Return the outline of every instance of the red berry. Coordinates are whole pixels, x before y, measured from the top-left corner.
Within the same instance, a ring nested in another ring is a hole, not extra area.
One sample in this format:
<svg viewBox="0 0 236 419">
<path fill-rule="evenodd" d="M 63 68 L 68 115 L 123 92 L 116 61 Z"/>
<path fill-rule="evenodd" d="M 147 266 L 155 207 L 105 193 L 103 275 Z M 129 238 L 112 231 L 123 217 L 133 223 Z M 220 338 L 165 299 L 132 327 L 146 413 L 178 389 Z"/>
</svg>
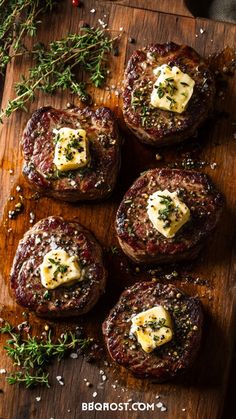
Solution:
<svg viewBox="0 0 236 419">
<path fill-rule="evenodd" d="M 76 7 L 78 7 L 80 4 L 80 0 L 72 0 L 72 5 Z"/>
</svg>

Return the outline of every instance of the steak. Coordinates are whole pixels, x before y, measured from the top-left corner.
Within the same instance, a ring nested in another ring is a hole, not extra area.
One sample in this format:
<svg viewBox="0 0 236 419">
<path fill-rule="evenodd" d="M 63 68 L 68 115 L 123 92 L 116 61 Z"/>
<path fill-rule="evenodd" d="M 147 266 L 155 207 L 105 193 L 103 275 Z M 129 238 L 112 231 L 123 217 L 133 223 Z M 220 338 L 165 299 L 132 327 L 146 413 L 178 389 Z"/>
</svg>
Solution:
<svg viewBox="0 0 236 419">
<path fill-rule="evenodd" d="M 123 113 L 126 124 L 139 140 L 147 144 L 154 146 L 170 145 L 174 143 L 180 142 L 196 134 L 198 127 L 203 123 L 210 113 L 213 107 L 213 103 L 215 92 L 215 84 L 214 77 L 205 61 L 198 54 L 195 50 L 188 46 L 181 46 L 171 42 L 170 43 L 151 45 L 134 52 L 128 62 L 124 78 L 123 105 Z M 171 67 L 177 66 L 183 72 L 188 74 L 195 82 L 193 93 L 184 112 L 178 113 L 157 108 L 150 105 L 150 98 L 156 78 L 153 72 L 154 68 L 166 64 Z"/>
<path fill-rule="evenodd" d="M 44 107 L 35 111 L 28 122 L 23 134 L 22 145 L 24 160 L 23 172 L 26 178 L 35 189 L 45 195 L 68 201 L 95 200 L 104 198 L 110 194 L 114 188 L 120 164 L 120 141 L 114 115 L 110 109 L 103 107 L 96 110 L 95 111 L 87 107 L 83 109 L 77 108 L 70 110 L 58 110 L 51 107 Z M 53 130 L 62 128 L 66 127 L 74 129 L 82 128 L 86 131 L 91 159 L 88 165 L 75 170 L 63 171 L 58 170 L 53 162 L 55 146 L 53 134 Z"/>
<path fill-rule="evenodd" d="M 217 224 L 222 210 L 224 201 L 222 196 L 215 188 L 206 174 L 194 171 L 177 169 L 164 168 L 149 170 L 138 178 L 126 193 L 118 209 L 116 220 L 116 229 L 120 245 L 123 250 L 131 259 L 137 263 L 157 263 L 174 262 L 185 259 L 191 259 L 196 257 L 204 241 Z M 147 211 L 147 203 L 150 195 L 159 190 L 164 190 L 166 189 L 171 192 L 177 191 L 178 195 L 185 204 L 190 209 L 190 219 L 179 230 L 173 238 L 167 238 L 156 229 L 150 220 Z"/>
<path fill-rule="evenodd" d="M 10 276 L 11 288 L 15 295 L 17 303 L 33 311 L 39 316 L 52 317 L 64 317 L 81 315 L 88 312 L 95 305 L 104 289 L 106 280 L 106 271 L 103 265 L 102 258 L 102 251 L 100 246 L 92 234 L 77 222 L 67 222 L 63 218 L 52 216 L 41 220 L 37 223 L 27 232 L 19 243 L 13 263 Z M 72 256 L 78 257 L 80 267 L 82 272 L 83 280 L 70 286 L 60 286 L 54 289 L 47 290 L 41 283 L 39 266 L 43 261 L 44 255 L 50 251 L 58 248 L 62 248 Z"/>
<path fill-rule="evenodd" d="M 123 292 L 117 304 L 111 311 L 109 315 L 103 324 L 103 332 L 110 355 L 114 361 L 129 369 L 137 376 L 151 378 L 161 382 L 172 378 L 189 367 L 195 358 L 200 345 L 202 326 L 202 311 L 200 301 L 194 297 L 189 297 L 172 285 L 165 285 L 153 281 L 137 283 Z M 164 306 L 171 316 L 173 327 L 173 336 L 172 340 L 160 346 L 150 353 L 143 351 L 139 343 L 134 335 L 130 334 L 131 321 L 131 317 L 139 313 L 158 305 Z"/>
</svg>

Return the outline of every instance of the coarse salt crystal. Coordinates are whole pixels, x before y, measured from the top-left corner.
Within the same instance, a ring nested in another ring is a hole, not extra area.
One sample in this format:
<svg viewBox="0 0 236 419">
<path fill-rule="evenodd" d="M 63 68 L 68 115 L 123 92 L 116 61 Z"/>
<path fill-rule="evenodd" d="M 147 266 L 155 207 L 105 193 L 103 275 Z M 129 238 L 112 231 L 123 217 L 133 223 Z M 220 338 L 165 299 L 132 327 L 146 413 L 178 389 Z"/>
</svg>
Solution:
<svg viewBox="0 0 236 419">
<path fill-rule="evenodd" d="M 1 368 L 0 370 L 0 374 L 6 374 L 7 371 L 5 370 L 7 369 Z"/>
<path fill-rule="evenodd" d="M 57 381 L 60 382 L 62 380 L 62 376 L 58 375 L 60 376 L 56 376 Z"/>
<path fill-rule="evenodd" d="M 70 356 L 70 358 L 74 359 L 78 358 L 78 354 L 76 353 L 71 353 Z"/>
<path fill-rule="evenodd" d="M 41 401 L 41 397 L 39 396 L 38 396 L 35 398 L 37 402 Z"/>
<path fill-rule="evenodd" d="M 98 18 L 98 22 L 104 29 L 107 25 L 103 20 L 99 19 Z"/>
<path fill-rule="evenodd" d="M 95 398 L 97 396 L 97 392 L 95 392 L 91 395 Z"/>
<path fill-rule="evenodd" d="M 158 402 L 156 405 L 157 408 L 159 408 L 163 407 L 163 403 L 162 402 Z"/>
</svg>

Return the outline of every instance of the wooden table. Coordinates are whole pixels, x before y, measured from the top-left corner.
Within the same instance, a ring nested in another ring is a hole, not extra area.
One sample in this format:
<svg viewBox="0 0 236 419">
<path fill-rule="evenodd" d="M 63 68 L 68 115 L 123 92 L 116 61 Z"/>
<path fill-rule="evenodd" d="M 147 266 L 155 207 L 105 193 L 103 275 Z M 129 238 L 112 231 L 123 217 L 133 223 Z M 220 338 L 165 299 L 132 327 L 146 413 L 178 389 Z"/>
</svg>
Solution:
<svg viewBox="0 0 236 419">
<path fill-rule="evenodd" d="M 30 114 L 18 112 L 2 126 L 0 156 L 2 164 L 0 183 L 3 192 L 0 196 L 0 206 L 3 210 L 0 228 L 0 255 L 3 262 L 0 271 L 2 286 L 0 292 L 0 317 L 8 318 L 16 325 L 23 320 L 22 309 L 16 305 L 8 287 L 9 271 L 18 241 L 30 226 L 29 214 L 32 210 L 36 215 L 36 221 L 51 214 L 63 215 L 66 219 L 78 217 L 82 224 L 93 231 L 105 248 L 117 244 L 114 232 L 114 220 L 116 209 L 125 191 L 140 172 L 147 168 L 168 164 L 174 159 L 180 162 L 194 148 L 198 158 L 217 163 L 216 170 L 209 165 L 204 169 L 227 197 L 227 207 L 219 227 L 213 236 L 213 243 L 209 244 L 197 262 L 187 267 L 191 275 L 209 279 L 210 286 L 198 286 L 177 280 L 176 284 L 191 294 L 199 294 L 206 312 L 202 347 L 196 364 L 188 374 L 172 383 L 159 385 L 136 379 L 126 371 L 111 363 L 104 351 L 95 365 L 90 365 L 83 359 L 67 359 L 50 367 L 52 386 L 49 390 L 40 388 L 29 391 L 17 386 L 11 387 L 4 382 L 4 375 L 0 375 L 0 419 L 18 419 L 35 418 L 39 419 L 90 418 L 111 418 L 118 417 L 131 418 L 206 419 L 221 418 L 234 342 L 235 274 L 235 255 L 233 248 L 235 218 L 234 214 L 235 190 L 233 182 L 235 171 L 235 145 L 232 141 L 235 85 L 230 78 L 224 101 L 217 99 L 218 110 L 229 112 L 229 117 L 209 122 L 200 132 L 198 139 L 200 148 L 193 144 L 162 151 L 163 161 L 156 163 L 155 152 L 137 142 L 128 132 L 121 128 L 126 139 L 122 154 L 122 166 L 117 187 L 112 197 L 104 203 L 72 205 L 43 198 L 38 202 L 30 199 L 32 193 L 21 174 L 22 157 L 18 146 L 19 138 Z M 62 2 L 59 11 L 50 18 L 50 22 L 43 22 L 37 38 L 45 42 L 78 30 L 80 18 L 96 26 L 100 17 L 108 23 L 108 27 L 118 33 L 122 27 L 125 34 L 121 38 L 118 57 L 113 57 L 111 61 L 112 74 L 107 84 L 111 87 L 115 83 L 116 91 L 120 92 L 123 69 L 127 59 L 134 49 L 154 41 L 165 42 L 171 39 L 178 43 L 187 43 L 206 56 L 234 43 L 236 32 L 235 25 L 193 18 L 182 1 L 166 0 L 131 0 L 101 1 L 84 0 L 84 7 L 75 10 L 68 0 Z M 70 325 L 81 324 L 102 344 L 101 323 L 110 308 L 116 301 L 122 289 L 133 281 L 150 278 L 145 272 L 128 274 L 117 258 L 106 251 L 106 261 L 109 268 L 109 275 L 106 295 L 85 319 L 73 320 Z M 130 400 L 145 402 L 163 402 L 169 409 L 165 412 L 123 412 L 119 414 L 112 412 L 81 412 L 81 402 L 126 402 Z M 19 58 L 8 67 L 1 106 L 6 106 L 6 100 L 14 96 L 13 85 L 18 79 L 19 74 L 26 73 L 31 61 Z M 105 103 L 120 117 L 121 97 L 112 89 L 95 91 L 97 105 Z M 11 194 L 17 198 L 16 185 L 21 185 L 25 199 L 25 212 L 14 221 L 7 220 L 7 214 L 12 205 L 8 198 Z M 60 108 L 73 99 L 69 94 L 59 94 L 53 97 L 40 94 L 29 108 L 29 113 L 38 107 L 49 104 Z M 227 394 L 224 417 L 229 419 L 234 417 L 234 395 L 232 389 L 235 381 L 233 372 Z M 48 322 L 37 319 L 30 313 L 29 319 L 38 334 Z M 49 322 L 50 327 L 58 334 L 69 324 L 64 322 Z M 1 348 L 1 367 L 11 371 L 11 364 Z M 65 386 L 59 386 L 56 375 L 64 376 Z M 102 383 L 100 370 L 104 370 L 108 380 Z M 136 39 L 135 45 L 128 42 L 129 36 Z M 84 378 L 92 383 L 94 387 L 88 388 Z M 97 9 L 95 13 L 89 12 L 93 8 Z M 10 168 L 15 172 L 11 176 Z M 40 395 L 41 401 L 35 400 Z M 8 233 L 10 227 L 14 232 Z"/>
</svg>

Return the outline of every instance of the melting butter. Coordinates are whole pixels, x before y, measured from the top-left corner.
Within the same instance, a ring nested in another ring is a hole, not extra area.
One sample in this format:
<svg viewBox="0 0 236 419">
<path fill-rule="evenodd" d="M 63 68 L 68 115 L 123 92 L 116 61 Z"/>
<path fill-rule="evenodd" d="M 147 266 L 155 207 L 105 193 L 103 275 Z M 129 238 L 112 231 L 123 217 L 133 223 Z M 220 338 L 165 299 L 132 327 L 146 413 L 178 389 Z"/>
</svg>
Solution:
<svg viewBox="0 0 236 419">
<path fill-rule="evenodd" d="M 48 289 L 54 289 L 62 285 L 71 285 L 76 282 L 81 280 L 82 276 L 81 274 L 81 270 L 78 263 L 78 258 L 75 256 L 70 256 L 65 250 L 61 249 L 55 249 L 57 250 L 52 250 L 45 254 L 42 264 L 40 266 L 40 270 L 41 282 L 44 287 Z"/>
<path fill-rule="evenodd" d="M 179 230 L 190 218 L 190 211 L 188 207 L 179 198 L 177 192 L 169 192 L 167 189 L 162 191 L 160 190 L 155 192 L 149 196 L 148 201 L 147 210 L 148 216 L 153 225 L 155 229 L 167 238 L 173 238 Z"/>
<path fill-rule="evenodd" d="M 87 135 L 85 130 L 81 129 L 72 129 L 67 127 L 63 127 L 58 130 L 54 128 L 53 132 L 55 140 L 55 152 L 53 161 L 56 166 L 58 170 L 63 171 L 73 170 L 85 166 L 89 163 L 90 159 L 88 143 Z"/>
<path fill-rule="evenodd" d="M 138 341 L 142 348 L 145 352 L 149 353 L 158 347 L 168 342 L 172 339 L 173 335 L 173 330 L 171 318 L 169 313 L 163 306 L 159 305 L 139 313 L 131 319 L 132 324 L 131 327 L 130 332 L 135 335 Z"/>
<path fill-rule="evenodd" d="M 157 80 L 155 81 L 151 95 L 151 105 L 158 108 L 169 111 L 180 113 L 184 112 L 186 108 L 188 103 L 192 96 L 195 82 L 187 73 L 183 73 L 177 66 L 171 67 L 165 64 L 156 68 L 155 68 L 153 72 L 157 76 Z"/>
</svg>

